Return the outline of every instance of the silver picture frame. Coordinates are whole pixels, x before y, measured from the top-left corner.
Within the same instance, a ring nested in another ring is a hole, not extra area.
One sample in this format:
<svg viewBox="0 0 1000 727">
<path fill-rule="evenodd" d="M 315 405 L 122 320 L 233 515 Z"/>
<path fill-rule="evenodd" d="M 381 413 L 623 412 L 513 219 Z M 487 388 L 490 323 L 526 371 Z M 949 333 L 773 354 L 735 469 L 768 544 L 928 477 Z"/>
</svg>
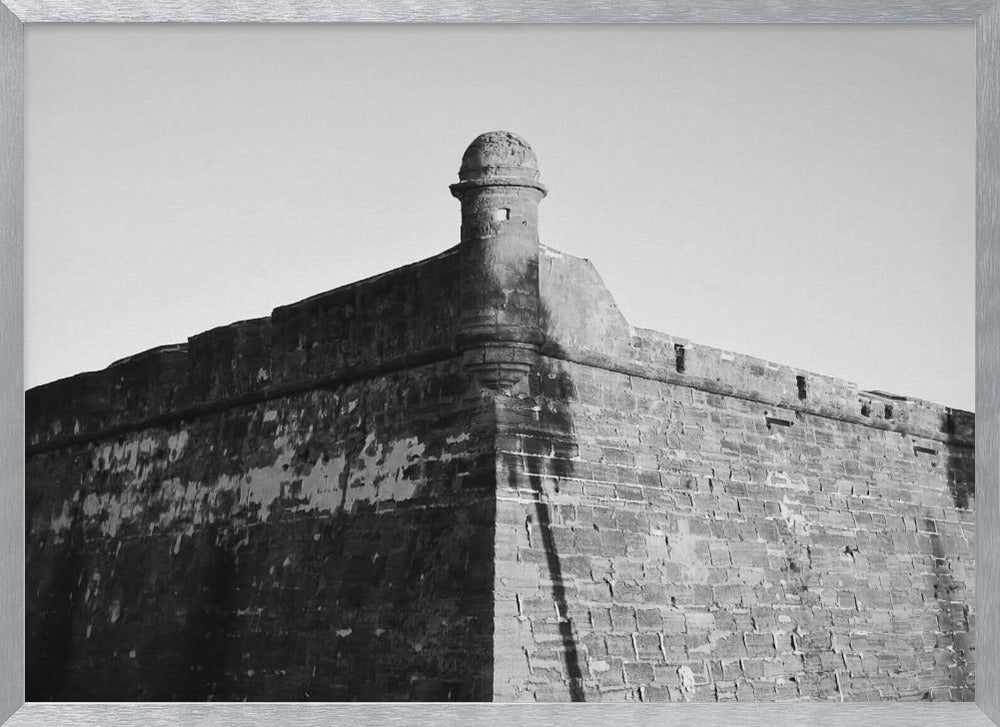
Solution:
<svg viewBox="0 0 1000 727">
<path fill-rule="evenodd" d="M 346 0 L 336 3 L 313 0 L 0 0 L 0 403 L 0 597 L 0 723 L 16 727 L 40 725 L 207 725 L 218 727 L 228 725 L 429 724 L 452 725 L 491 723 L 598 725 L 617 720 L 639 725 L 688 724 L 711 725 L 927 725 L 1000 725 L 1000 0 L 603 0 L 495 0 L 489 4 L 465 0 Z M 976 168 L 976 578 L 976 703 L 812 703 L 587 705 L 425 704 L 197 704 L 25 703 L 23 284 L 24 216 L 24 25 L 54 23 L 410 23 L 858 23 L 956 23 L 975 24 L 977 117 Z"/>
</svg>

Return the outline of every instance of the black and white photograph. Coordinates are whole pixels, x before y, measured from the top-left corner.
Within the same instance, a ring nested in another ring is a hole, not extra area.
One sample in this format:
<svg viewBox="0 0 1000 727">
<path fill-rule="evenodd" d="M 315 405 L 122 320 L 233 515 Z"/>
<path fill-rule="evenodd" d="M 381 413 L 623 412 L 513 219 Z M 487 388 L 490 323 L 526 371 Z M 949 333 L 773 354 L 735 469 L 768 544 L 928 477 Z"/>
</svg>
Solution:
<svg viewBox="0 0 1000 727">
<path fill-rule="evenodd" d="M 976 694 L 976 33 L 973 25 L 787 26 L 573 25 L 38 25 L 25 30 L 24 374 L 25 404 L 25 699 L 30 702 L 975 702 Z"/>
</svg>

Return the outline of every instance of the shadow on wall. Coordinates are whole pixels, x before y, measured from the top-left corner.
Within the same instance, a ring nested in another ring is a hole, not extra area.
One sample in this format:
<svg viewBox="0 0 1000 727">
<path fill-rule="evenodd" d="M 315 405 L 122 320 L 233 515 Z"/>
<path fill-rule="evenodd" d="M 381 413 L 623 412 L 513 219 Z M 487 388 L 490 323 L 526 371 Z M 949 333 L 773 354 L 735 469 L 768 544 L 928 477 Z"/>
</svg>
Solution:
<svg viewBox="0 0 1000 727">
<path fill-rule="evenodd" d="M 26 615 L 28 641 L 30 645 L 25 654 L 26 679 L 25 700 L 30 702 L 60 699 L 69 677 L 69 663 L 73 656 L 74 630 L 74 617 L 78 604 L 82 603 L 85 584 L 82 576 L 83 560 L 80 547 L 76 542 L 76 533 L 71 533 L 67 543 L 56 550 L 48 577 L 43 577 L 36 587 L 38 593 L 43 594 L 35 609 L 29 609 Z M 26 565 L 29 573 L 46 572 L 47 568 L 39 568 L 29 561 Z"/>
<path fill-rule="evenodd" d="M 963 447 L 949 443 L 947 454 L 946 472 L 948 484 L 955 506 L 962 509 L 969 509 L 971 500 L 975 495 L 975 477 L 974 456 L 970 447 L 969 453 L 963 453 Z M 956 427 L 954 410 L 946 408 L 941 430 L 950 437 L 955 433 Z"/>
<path fill-rule="evenodd" d="M 243 697 L 235 693 L 233 680 L 226 670 L 238 663 L 231 652 L 232 636 L 236 628 L 236 573 L 237 565 L 233 544 L 227 542 L 227 532 L 217 525 L 212 525 L 197 536 L 196 545 L 192 547 L 192 558 L 202 561 L 195 564 L 192 574 L 197 591 L 193 599 L 193 604 L 179 637 L 179 651 L 183 656 L 178 667 L 178 695 L 172 698 L 188 701 L 201 701 L 215 699 L 231 700 Z"/>
<path fill-rule="evenodd" d="M 561 558 L 553 533 L 553 506 L 546 488 L 546 482 L 558 493 L 559 479 L 573 477 L 573 458 L 579 454 L 568 402 L 576 396 L 572 377 L 543 356 L 539 356 L 537 363 L 529 375 L 530 398 L 531 404 L 541 403 L 534 424 L 518 426 L 511 434 L 522 435 L 521 454 L 504 453 L 504 462 L 508 475 L 508 486 L 512 489 L 524 488 L 520 477 L 525 477 L 535 499 L 534 508 L 525 525 L 530 534 L 533 524 L 537 526 L 542 541 L 540 546 L 544 553 L 544 568 L 551 585 L 551 597 L 559 618 L 558 624 L 570 702 L 586 702 L 580 651 L 567 598 Z M 546 344 L 546 350 L 552 352 L 553 344 Z"/>
<path fill-rule="evenodd" d="M 956 578 L 952 568 L 955 556 L 950 550 L 932 519 L 926 517 L 922 528 L 928 531 L 931 545 L 933 599 L 937 611 L 938 633 L 937 650 L 949 655 L 953 661 L 949 664 L 950 699 L 961 701 L 974 701 L 974 689 L 970 685 L 974 672 L 974 662 L 969 658 L 974 645 L 974 635 L 968 603 L 970 595 L 962 578 Z M 945 474 L 955 508 L 967 510 L 973 507 L 975 491 L 975 463 L 973 449 L 947 442 L 944 446 L 946 451 Z M 954 433 L 954 413 L 947 408 L 941 430 L 950 435 Z"/>
</svg>

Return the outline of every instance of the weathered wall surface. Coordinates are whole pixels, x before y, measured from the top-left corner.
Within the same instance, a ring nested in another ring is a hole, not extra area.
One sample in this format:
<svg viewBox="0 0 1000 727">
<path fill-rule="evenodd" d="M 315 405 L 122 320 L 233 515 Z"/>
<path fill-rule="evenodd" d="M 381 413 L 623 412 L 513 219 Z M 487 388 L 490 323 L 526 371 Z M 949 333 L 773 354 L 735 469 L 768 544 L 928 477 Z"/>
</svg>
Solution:
<svg viewBox="0 0 1000 727">
<path fill-rule="evenodd" d="M 493 424 L 454 357 L 360 377 L 349 369 L 357 346 L 368 346 L 367 362 L 422 360 L 452 318 L 448 256 L 377 280 L 276 312 L 274 318 L 214 331 L 192 340 L 189 347 L 157 352 L 98 373 L 29 393 L 28 525 L 28 699 L 270 700 L 489 699 L 492 694 L 492 525 L 494 518 Z M 302 374 L 328 377 L 326 384 L 283 395 L 282 383 L 301 381 Z M 91 404 L 52 405 L 63 389 L 94 396 Z M 52 410 L 68 417 L 45 421 Z"/>
<path fill-rule="evenodd" d="M 505 393 L 476 385 L 454 346 L 459 311 L 455 252 L 276 311 L 271 318 L 244 322 L 28 393 L 29 699 L 360 699 L 643 700 L 971 698 L 973 693 L 973 416 L 924 402 L 868 391 L 840 381 L 630 328 L 590 264 L 543 248 L 538 265 L 543 342 L 532 374 Z"/>
<path fill-rule="evenodd" d="M 589 264 L 548 251 L 543 257 L 541 284 L 549 334 L 544 357 L 525 388 L 499 400 L 496 566 L 495 696 L 503 700 L 576 700 L 973 699 L 973 416 L 923 402 L 865 392 L 848 383 L 698 346 L 647 331 L 630 332 Z"/>
</svg>

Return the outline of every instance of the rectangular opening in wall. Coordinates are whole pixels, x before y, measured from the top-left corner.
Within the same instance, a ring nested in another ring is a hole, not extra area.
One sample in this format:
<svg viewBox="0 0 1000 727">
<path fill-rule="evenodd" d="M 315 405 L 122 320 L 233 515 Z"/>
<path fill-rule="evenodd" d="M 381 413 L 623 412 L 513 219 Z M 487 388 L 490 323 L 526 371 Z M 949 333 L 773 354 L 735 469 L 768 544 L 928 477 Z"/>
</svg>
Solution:
<svg viewBox="0 0 1000 727">
<path fill-rule="evenodd" d="M 937 451 L 931 448 L 922 446 L 914 445 L 914 454 L 920 454 L 937 455 Z"/>
<path fill-rule="evenodd" d="M 510 208 L 498 208 L 493 210 L 493 219 L 496 221 L 505 221 L 510 219 Z"/>
<path fill-rule="evenodd" d="M 798 397 L 801 401 L 807 398 L 806 381 L 805 376 L 797 376 L 796 379 L 797 385 Z"/>
<path fill-rule="evenodd" d="M 684 373 L 686 368 L 685 350 L 685 346 L 680 344 L 675 344 L 675 365 L 677 373 Z"/>
<path fill-rule="evenodd" d="M 772 416 L 766 416 L 765 417 L 766 423 L 769 429 L 772 425 L 785 427 L 789 427 L 793 425 L 792 421 Z"/>
</svg>

